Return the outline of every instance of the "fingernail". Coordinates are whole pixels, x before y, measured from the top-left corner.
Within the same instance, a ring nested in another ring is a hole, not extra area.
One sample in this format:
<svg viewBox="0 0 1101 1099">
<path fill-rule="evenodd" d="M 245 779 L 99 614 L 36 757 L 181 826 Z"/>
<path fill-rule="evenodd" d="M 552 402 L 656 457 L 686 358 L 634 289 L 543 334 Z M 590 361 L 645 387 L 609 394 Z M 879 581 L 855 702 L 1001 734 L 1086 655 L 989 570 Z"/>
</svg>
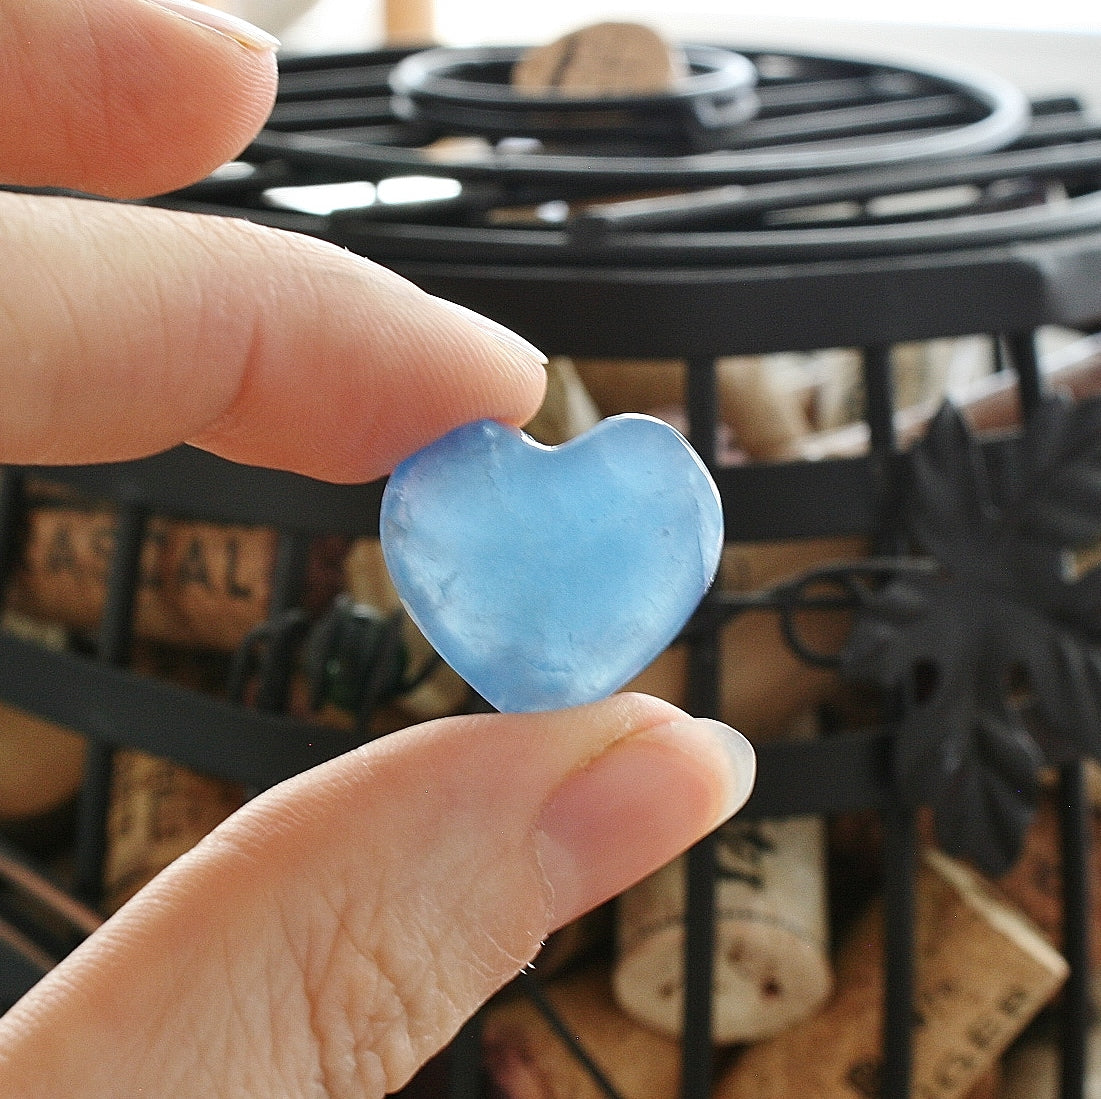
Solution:
<svg viewBox="0 0 1101 1099">
<path fill-rule="evenodd" d="M 191 22 L 217 32 L 236 41 L 247 48 L 264 51 L 273 51 L 279 49 L 280 43 L 276 37 L 241 18 L 209 6 L 196 0 L 149 0 L 158 6 Z"/>
<path fill-rule="evenodd" d="M 609 899 L 667 863 L 732 816 L 744 804 L 752 790 L 756 771 L 755 752 L 746 737 L 716 720 L 696 719 L 654 727 L 617 741 L 584 768 L 568 777 L 543 807 L 538 830 L 538 855 L 551 895 L 551 927 L 559 927 Z"/>
<path fill-rule="evenodd" d="M 434 299 L 448 309 L 477 327 L 511 350 L 519 352 L 526 357 L 534 359 L 544 366 L 548 363 L 548 358 L 543 352 L 512 330 L 481 314 L 447 299 L 438 298 Z"/>
</svg>

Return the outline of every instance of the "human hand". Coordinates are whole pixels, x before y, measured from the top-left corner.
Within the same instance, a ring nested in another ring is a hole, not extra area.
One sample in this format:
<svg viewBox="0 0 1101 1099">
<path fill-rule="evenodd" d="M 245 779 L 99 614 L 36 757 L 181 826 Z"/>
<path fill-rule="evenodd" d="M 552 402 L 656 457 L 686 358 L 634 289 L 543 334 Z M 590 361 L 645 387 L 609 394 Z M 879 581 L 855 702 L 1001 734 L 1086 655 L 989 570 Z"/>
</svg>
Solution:
<svg viewBox="0 0 1101 1099">
<path fill-rule="evenodd" d="M 753 751 L 735 732 L 640 695 L 623 695 L 571 712 L 450 718 L 388 736 L 262 794 L 156 879 L 0 1020 L 0 1094 L 22 1097 L 378 1096 L 401 1085 L 491 993 L 531 960 L 546 934 L 660 866 L 730 815 L 749 794 Z M 453 426 L 484 416 L 520 424 L 537 408 L 543 388 L 539 358 L 518 340 L 425 295 L 393 274 L 316 240 L 290 237 L 234 220 L 203 219 L 147 208 L 0 193 L 0 252 L 11 275 L 0 282 L 0 462 L 33 463 L 123 460 L 188 440 L 230 458 L 346 481 L 370 479 Z M 203 26 L 201 10 L 143 0 L 0 0 L 0 92 L 7 114 L 0 140 L 0 179 L 128 196 L 182 185 L 236 152 L 262 122 L 275 89 L 272 49 L 237 25 Z"/>
<path fill-rule="evenodd" d="M 5 397 L 0 408 L 0 462 L 64 463 L 137 457 L 186 440 L 238 461 L 275 466 L 337 481 L 369 481 L 450 428 L 483 416 L 520 424 L 537 410 L 545 382 L 541 356 L 517 336 L 428 296 L 393 273 L 314 238 L 283 234 L 233 218 L 215 219 L 128 205 L 0 193 L 0 367 Z M 230 33 L 210 29 L 151 0 L 0 0 L 0 97 L 6 115 L 0 131 L 0 183 L 69 188 L 114 197 L 135 197 L 181 186 L 201 177 L 247 144 L 270 110 L 277 81 L 272 43 L 248 40 L 242 26 L 187 0 L 172 0 L 172 6 L 227 27 Z"/>
</svg>

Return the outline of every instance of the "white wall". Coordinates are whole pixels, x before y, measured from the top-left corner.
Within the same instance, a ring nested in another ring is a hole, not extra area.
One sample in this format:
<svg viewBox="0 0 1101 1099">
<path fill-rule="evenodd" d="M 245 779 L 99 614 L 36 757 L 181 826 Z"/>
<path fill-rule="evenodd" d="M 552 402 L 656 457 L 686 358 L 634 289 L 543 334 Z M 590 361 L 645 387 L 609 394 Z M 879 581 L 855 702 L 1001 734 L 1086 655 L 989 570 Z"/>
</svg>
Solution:
<svg viewBox="0 0 1101 1099">
<path fill-rule="evenodd" d="M 680 40 L 866 55 L 881 59 L 978 67 L 1006 76 L 1031 95 L 1075 93 L 1101 114 L 1101 2 L 1097 0 L 1048 0 L 1040 5 L 1013 4 L 1013 0 L 904 0 L 892 7 L 894 21 L 871 21 L 861 13 L 883 11 L 883 0 L 833 0 L 831 19 L 815 18 L 805 13 L 821 10 L 821 0 L 740 0 L 733 15 L 734 0 L 609 0 L 599 8 L 589 0 L 559 0 L 547 5 L 515 0 L 436 0 L 437 39 L 448 44 L 538 43 L 600 18 L 627 18 L 646 22 Z M 289 51 L 348 49 L 376 46 L 381 40 L 380 0 L 317 0 L 306 15 L 294 18 L 311 0 L 237 0 L 242 12 L 281 34 Z M 780 10 L 786 15 L 760 14 Z"/>
</svg>

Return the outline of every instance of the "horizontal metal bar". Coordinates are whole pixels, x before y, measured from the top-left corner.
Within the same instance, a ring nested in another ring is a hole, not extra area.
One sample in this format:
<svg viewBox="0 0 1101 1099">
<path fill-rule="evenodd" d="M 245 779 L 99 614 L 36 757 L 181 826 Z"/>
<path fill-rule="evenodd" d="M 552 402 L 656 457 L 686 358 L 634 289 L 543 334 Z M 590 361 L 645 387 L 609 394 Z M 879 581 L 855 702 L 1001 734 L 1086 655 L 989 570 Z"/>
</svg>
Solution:
<svg viewBox="0 0 1101 1099">
<path fill-rule="evenodd" d="M 330 127 L 345 123 L 368 124 L 390 122 L 393 118 L 389 98 L 385 96 L 363 96 L 357 97 L 281 102 L 274 107 L 267 124 L 272 129 L 282 131 L 313 130 L 319 127 Z"/>
<path fill-rule="evenodd" d="M 755 791 L 739 814 L 746 819 L 839 813 L 881 806 L 890 793 L 890 733 L 881 728 L 828 736 L 817 740 L 768 742 L 756 745 L 758 771 Z"/>
<path fill-rule="evenodd" d="M 35 467 L 31 472 L 45 480 L 60 481 L 94 497 L 137 504 L 152 512 L 193 519 L 231 522 L 236 524 L 277 526 L 283 529 L 359 536 L 377 533 L 377 519 L 383 486 L 381 481 L 357 485 L 337 485 L 290 473 L 233 463 L 186 445 L 145 459 L 130 462 L 68 467 Z"/>
<path fill-rule="evenodd" d="M 728 148 L 747 149 L 840 136 L 912 130 L 937 123 L 961 123 L 974 120 L 975 107 L 957 95 L 946 94 L 854 106 L 850 106 L 750 121 Z"/>
<path fill-rule="evenodd" d="M 108 666 L 71 653 L 52 651 L 0 632 L 0 699 L 110 746 L 136 748 L 251 787 L 265 788 L 356 747 L 357 737 L 345 731 L 244 708 L 166 682 Z"/>
<path fill-rule="evenodd" d="M 611 229 L 630 229 L 682 228 L 705 221 L 806 204 L 865 199 L 964 184 L 980 184 L 1020 176 L 1083 175 L 1101 169 L 1101 141 L 1030 150 L 982 155 L 964 160 L 777 181 L 745 185 L 736 184 L 675 194 L 596 204 L 578 213 L 571 223 L 580 226 L 594 222 Z"/>
</svg>

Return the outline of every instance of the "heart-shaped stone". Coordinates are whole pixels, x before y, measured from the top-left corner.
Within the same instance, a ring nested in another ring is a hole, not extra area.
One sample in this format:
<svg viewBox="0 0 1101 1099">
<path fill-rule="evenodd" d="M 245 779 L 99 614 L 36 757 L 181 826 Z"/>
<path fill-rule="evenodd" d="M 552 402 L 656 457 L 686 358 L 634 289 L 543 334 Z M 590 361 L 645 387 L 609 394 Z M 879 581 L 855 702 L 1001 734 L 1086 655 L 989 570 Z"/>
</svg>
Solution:
<svg viewBox="0 0 1101 1099">
<path fill-rule="evenodd" d="M 720 496 L 705 466 L 677 430 L 652 417 L 630 414 L 608 418 L 584 435 L 558 447 L 545 447 L 521 432 L 489 420 L 462 426 L 404 461 L 391 476 L 381 502 L 380 533 L 385 560 L 398 593 L 414 621 L 447 663 L 498 710 L 515 712 L 560 708 L 605 698 L 642 670 L 675 638 L 714 579 L 722 548 L 723 524 Z"/>
</svg>

